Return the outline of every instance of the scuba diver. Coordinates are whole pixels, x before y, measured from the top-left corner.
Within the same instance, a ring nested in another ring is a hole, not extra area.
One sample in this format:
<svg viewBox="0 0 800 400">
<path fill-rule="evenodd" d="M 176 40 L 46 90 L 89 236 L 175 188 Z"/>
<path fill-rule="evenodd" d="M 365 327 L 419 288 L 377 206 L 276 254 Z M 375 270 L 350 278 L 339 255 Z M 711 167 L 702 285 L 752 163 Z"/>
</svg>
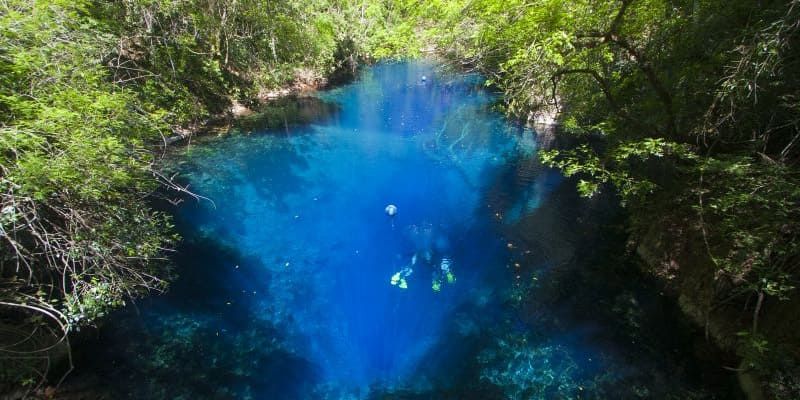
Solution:
<svg viewBox="0 0 800 400">
<path fill-rule="evenodd" d="M 446 257 L 442 257 L 438 264 L 434 262 L 435 258 L 434 255 L 448 252 L 449 244 L 447 236 L 438 234 L 430 223 L 425 223 L 420 226 L 414 225 L 409 225 L 408 230 L 409 236 L 414 246 L 415 250 L 408 265 L 393 275 L 390 280 L 391 285 L 404 289 L 408 289 L 408 283 L 407 279 L 413 272 L 413 268 L 417 266 L 417 261 L 430 267 L 432 271 L 432 289 L 435 293 L 441 291 L 443 284 L 455 284 L 456 278 L 452 270 L 452 262 L 450 258 Z"/>
<path fill-rule="evenodd" d="M 435 293 L 441 291 L 442 285 L 444 281 L 448 284 L 454 284 L 456 280 L 455 276 L 451 269 L 451 261 L 448 257 L 443 257 L 439 266 L 438 270 L 434 269 L 432 276 L 432 289 Z"/>
<path fill-rule="evenodd" d="M 395 286 L 395 285 L 402 289 L 407 289 L 408 287 L 406 279 L 409 276 L 413 273 L 413 269 L 409 267 L 404 267 L 401 271 L 397 272 L 391 277 L 390 281 L 391 285 Z"/>
<path fill-rule="evenodd" d="M 433 266 L 432 277 L 432 289 L 435 293 L 441 291 L 443 284 L 454 284 L 456 280 L 455 275 L 451 268 L 452 266 L 452 262 L 448 257 L 443 257 L 438 267 Z M 408 283 L 406 279 L 414 272 L 412 267 L 416 264 L 418 257 L 416 252 L 412 257 L 410 265 L 405 267 L 393 275 L 390 280 L 391 285 L 404 289 L 408 289 Z M 425 259 L 429 265 L 430 263 L 431 256 L 429 254 Z"/>
<path fill-rule="evenodd" d="M 402 289 L 407 289 L 408 287 L 406 279 L 409 276 L 414 272 L 412 266 L 416 264 L 416 254 L 414 254 L 411 261 L 411 265 L 404 267 L 401 271 L 397 272 L 391 277 L 390 281 L 391 285 L 396 286 Z"/>
<path fill-rule="evenodd" d="M 405 267 L 401 270 L 393 275 L 390 280 L 391 285 L 396 286 L 402 289 L 407 289 L 408 287 L 406 279 L 409 276 L 414 272 L 412 267 L 416 264 L 417 258 L 416 252 L 412 257 L 411 261 L 411 265 Z"/>
</svg>

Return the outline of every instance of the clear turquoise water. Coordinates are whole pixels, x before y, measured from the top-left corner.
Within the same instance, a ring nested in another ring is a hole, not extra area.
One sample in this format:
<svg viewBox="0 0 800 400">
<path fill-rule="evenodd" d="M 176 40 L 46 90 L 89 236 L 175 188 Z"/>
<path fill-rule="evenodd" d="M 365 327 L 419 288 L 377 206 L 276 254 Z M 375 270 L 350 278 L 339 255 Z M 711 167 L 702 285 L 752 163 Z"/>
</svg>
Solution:
<svg viewBox="0 0 800 400">
<path fill-rule="evenodd" d="M 578 201 L 572 187 L 555 171 L 540 167 L 535 157 L 539 141 L 534 131 L 509 122 L 491 108 L 497 97 L 482 88 L 480 76 L 448 73 L 427 62 L 383 64 L 367 69 L 355 83 L 300 102 L 291 112 L 304 112 L 307 121 L 264 128 L 264 119 L 254 118 L 236 133 L 190 145 L 174 158 L 174 165 L 193 190 L 212 201 L 186 200 L 171 211 L 185 240 L 174 257 L 180 277 L 167 295 L 147 300 L 120 313 L 99 338 L 104 351 L 98 358 L 97 373 L 126 398 L 251 398 L 255 399 L 380 398 L 624 398 L 693 390 L 674 348 L 685 343 L 659 344 L 658 327 L 666 317 L 657 315 L 662 304 L 616 278 L 577 268 L 609 238 L 591 214 L 608 206 Z M 399 212 L 391 218 L 383 210 L 393 203 Z M 441 265 L 448 259 L 451 280 Z M 397 272 L 406 282 L 390 282 Z"/>
</svg>

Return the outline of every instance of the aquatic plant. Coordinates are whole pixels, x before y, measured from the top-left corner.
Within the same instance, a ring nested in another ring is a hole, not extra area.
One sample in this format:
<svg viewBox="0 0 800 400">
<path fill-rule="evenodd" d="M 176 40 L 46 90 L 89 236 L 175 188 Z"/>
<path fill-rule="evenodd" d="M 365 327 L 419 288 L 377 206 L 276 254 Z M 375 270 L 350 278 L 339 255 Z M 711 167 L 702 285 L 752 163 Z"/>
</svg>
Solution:
<svg viewBox="0 0 800 400">
<path fill-rule="evenodd" d="M 592 383 L 580 380 L 578 365 L 566 348 L 557 344 L 539 344 L 532 342 L 524 335 L 508 335 L 497 340 L 494 346 L 481 352 L 478 356 L 478 361 L 482 366 L 480 378 L 501 387 L 508 399 L 546 399 L 555 396 L 566 398 L 576 398 L 581 392 L 590 390 Z"/>
</svg>

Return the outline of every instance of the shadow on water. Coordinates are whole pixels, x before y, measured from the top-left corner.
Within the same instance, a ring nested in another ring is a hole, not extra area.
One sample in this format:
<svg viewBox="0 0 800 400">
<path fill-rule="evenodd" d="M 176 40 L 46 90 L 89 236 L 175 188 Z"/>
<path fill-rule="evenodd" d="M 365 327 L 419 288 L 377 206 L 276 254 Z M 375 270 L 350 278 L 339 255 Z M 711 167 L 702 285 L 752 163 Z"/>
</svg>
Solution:
<svg viewBox="0 0 800 400">
<path fill-rule="evenodd" d="M 103 327 L 94 345 L 117 350 L 83 354 L 78 364 L 91 362 L 100 382 L 115 383 L 107 389 L 116 398 L 155 399 L 220 399 L 241 398 L 270 399 L 304 399 L 316 382 L 317 372 L 314 365 L 286 348 L 282 330 L 259 317 L 259 310 L 249 307 L 251 296 L 259 296 L 260 282 L 270 279 L 258 259 L 240 254 L 233 248 L 211 238 L 194 237 L 186 239 L 176 253 L 175 262 L 183 267 L 182 275 L 167 295 L 146 300 L 113 316 L 114 323 Z"/>
<path fill-rule="evenodd" d="M 211 199 L 227 209 L 242 210 L 244 204 L 235 202 L 245 198 L 241 196 L 230 196 L 229 190 L 249 186 L 263 199 L 268 199 L 286 212 L 287 206 L 281 201 L 286 194 L 303 192 L 306 187 L 300 172 L 308 168 L 307 151 L 302 142 L 274 141 L 274 137 L 287 137 L 318 134 L 310 128 L 311 124 L 323 124 L 338 120 L 341 108 L 336 104 L 313 97 L 288 96 L 271 101 L 257 110 L 254 114 L 236 120 L 234 126 L 223 136 L 201 136 L 185 147 L 181 156 L 174 157 L 164 169 L 170 173 L 179 173 L 177 182 L 195 192 Z M 193 225 L 204 225 L 202 218 L 218 218 L 213 214 L 197 212 L 192 216 L 199 219 Z M 233 137 L 244 137 L 248 140 L 229 140 Z M 273 172 L 282 171 L 281 175 Z M 226 183 L 220 187 L 219 182 Z"/>
<path fill-rule="evenodd" d="M 233 129 L 233 133 L 243 133 L 248 134 L 269 131 L 273 134 L 291 134 L 291 128 L 312 124 L 324 124 L 336 119 L 340 110 L 337 105 L 314 97 L 285 96 L 271 101 L 256 110 L 254 114 L 236 120 Z"/>
<path fill-rule="evenodd" d="M 375 399 L 435 399 L 666 398 L 734 398 L 732 377 L 718 368 L 705 368 L 695 352 L 703 340 L 701 332 L 687 323 L 673 300 L 663 295 L 657 283 L 648 278 L 628 256 L 624 211 L 613 196 L 601 195 L 590 200 L 578 198 L 573 181 L 567 181 L 532 157 L 522 156 L 510 160 L 490 177 L 484 177 L 492 182 L 483 193 L 486 209 L 508 241 L 509 263 L 506 267 L 515 280 L 507 292 L 494 293 L 490 301 L 465 303 L 452 312 L 438 342 L 420 363 L 411 380 L 424 382 L 425 391 L 383 389 L 372 394 Z"/>
<path fill-rule="evenodd" d="M 551 369 L 562 376 L 571 375 L 572 382 L 563 379 L 557 391 L 546 393 L 527 393 L 522 397 L 543 398 L 563 396 L 573 390 L 573 396 L 602 396 L 618 398 L 721 398 L 734 398 L 732 376 L 697 359 L 697 345 L 709 347 L 700 331 L 686 321 L 674 300 L 664 295 L 662 287 L 644 272 L 631 253 L 625 228 L 626 215 L 614 194 L 602 193 L 590 199 L 578 198 L 574 181 L 566 180 L 534 159 L 521 157 L 508 163 L 505 172 L 498 174 L 494 189 L 488 192 L 487 202 L 493 209 L 506 210 L 515 218 L 504 220 L 503 232 L 515 246 L 510 251 L 517 281 L 509 294 L 512 311 L 504 331 L 513 331 L 510 326 L 523 326 L 530 333 L 524 338 L 526 351 L 536 353 L 539 349 L 564 346 L 569 363 L 564 364 L 564 370 Z M 537 197 L 534 206 L 530 202 L 530 188 L 545 196 Z M 526 201 L 527 212 L 518 217 L 514 212 Z M 530 375 L 546 374 L 547 366 L 541 366 Z M 506 192 L 498 187 L 512 188 Z"/>
</svg>

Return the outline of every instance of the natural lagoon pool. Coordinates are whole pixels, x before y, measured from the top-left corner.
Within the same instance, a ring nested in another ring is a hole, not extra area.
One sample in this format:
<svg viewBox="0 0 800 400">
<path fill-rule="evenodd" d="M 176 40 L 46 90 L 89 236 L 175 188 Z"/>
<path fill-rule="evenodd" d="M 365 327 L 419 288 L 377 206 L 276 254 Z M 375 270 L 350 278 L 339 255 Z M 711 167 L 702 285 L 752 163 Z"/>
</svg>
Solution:
<svg viewBox="0 0 800 400">
<path fill-rule="evenodd" d="M 674 307 L 629 266 L 616 264 L 625 248 L 617 211 L 610 199 L 577 199 L 573 183 L 537 162 L 537 150 L 547 142 L 533 130 L 507 120 L 496 108 L 497 96 L 485 88 L 480 76 L 449 71 L 431 62 L 384 63 L 364 70 L 356 82 L 306 99 L 287 100 L 282 111 L 252 116 L 227 135 L 199 140 L 171 156 L 170 166 L 192 190 L 210 200 L 187 199 L 168 208 L 184 240 L 173 257 L 179 277 L 167 294 L 143 300 L 113 315 L 96 339 L 105 350 L 82 357 L 94 374 L 121 398 L 164 399 L 356 399 L 373 398 L 432 399 L 649 398 L 711 396 L 711 390 L 701 386 L 691 349 L 696 335 L 678 322 Z M 395 205 L 396 215 L 387 215 L 387 205 Z"/>
</svg>

